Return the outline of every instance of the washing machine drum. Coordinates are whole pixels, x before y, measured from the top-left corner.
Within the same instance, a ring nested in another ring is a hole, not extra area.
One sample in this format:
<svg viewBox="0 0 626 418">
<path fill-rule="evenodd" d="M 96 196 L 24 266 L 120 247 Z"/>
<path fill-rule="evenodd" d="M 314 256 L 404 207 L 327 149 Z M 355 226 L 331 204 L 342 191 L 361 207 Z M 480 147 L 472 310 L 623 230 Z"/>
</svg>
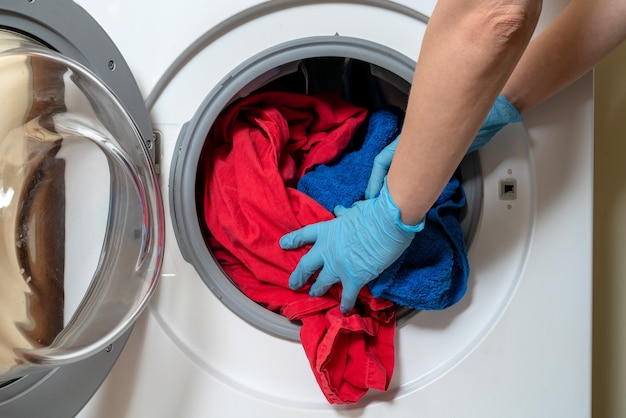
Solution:
<svg viewBox="0 0 626 418">
<path fill-rule="evenodd" d="M 3 5 L 0 10 L 0 136 L 0 409 L 17 396 L 15 387 L 28 376 L 45 374 L 98 355 L 128 331 L 147 303 L 156 283 L 164 241 L 162 206 L 157 180 L 143 132 L 116 93 L 91 69 L 45 43 L 47 39 L 26 33 L 25 27 L 50 31 L 54 24 L 38 24 L 30 13 L 22 15 L 21 25 L 11 25 L 19 14 L 7 13 Z M 52 16 L 41 6 L 42 19 Z M 121 60 L 109 60 L 111 71 Z M 28 386 L 17 390 L 18 394 L 31 391 Z M 80 50 L 74 50 L 73 55 L 81 56 Z"/>
</svg>

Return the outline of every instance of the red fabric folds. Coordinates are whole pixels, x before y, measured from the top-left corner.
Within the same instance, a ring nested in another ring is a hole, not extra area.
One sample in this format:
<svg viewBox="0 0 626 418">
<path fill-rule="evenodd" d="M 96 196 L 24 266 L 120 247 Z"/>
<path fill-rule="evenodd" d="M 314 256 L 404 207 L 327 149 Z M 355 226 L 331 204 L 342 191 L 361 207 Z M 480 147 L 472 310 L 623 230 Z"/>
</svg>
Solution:
<svg viewBox="0 0 626 418">
<path fill-rule="evenodd" d="M 337 286 L 320 298 L 310 298 L 307 287 L 295 292 L 288 288 L 288 277 L 308 248 L 284 252 L 280 247 L 279 238 L 286 233 L 312 223 L 331 219 L 333 215 L 312 199 L 295 189 L 298 179 L 315 165 L 329 162 L 344 149 L 366 116 L 366 110 L 352 105 L 335 96 L 313 97 L 294 93 L 272 92 L 254 95 L 236 102 L 218 117 L 209 135 L 202 155 L 199 180 L 204 188 L 204 213 L 210 247 L 224 269 L 246 295 L 263 306 L 288 318 L 302 322 L 301 341 L 319 386 L 330 403 L 340 404 L 357 402 L 369 389 L 386 390 L 391 379 L 394 365 L 395 310 L 391 302 L 373 298 L 365 286 L 353 313 L 344 316 L 339 310 L 340 290 Z"/>
</svg>

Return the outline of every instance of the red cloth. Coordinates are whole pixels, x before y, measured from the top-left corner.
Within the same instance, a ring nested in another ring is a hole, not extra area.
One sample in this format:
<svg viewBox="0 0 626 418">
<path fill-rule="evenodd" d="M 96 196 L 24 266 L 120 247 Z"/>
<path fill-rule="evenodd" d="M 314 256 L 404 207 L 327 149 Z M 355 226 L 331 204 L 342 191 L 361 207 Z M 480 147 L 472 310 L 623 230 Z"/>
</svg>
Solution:
<svg viewBox="0 0 626 418">
<path fill-rule="evenodd" d="M 394 368 L 395 310 L 391 302 L 373 298 L 365 286 L 353 313 L 345 316 L 339 311 L 340 289 L 337 285 L 325 297 L 311 298 L 308 294 L 308 285 L 296 292 L 288 288 L 288 277 L 309 247 L 285 252 L 279 247 L 281 235 L 312 223 L 330 219 L 334 216 L 312 199 L 296 189 L 297 180 L 313 166 L 330 161 L 344 149 L 366 116 L 366 110 L 350 105 L 337 96 L 314 97 L 292 93 L 272 92 L 252 96 L 235 103 L 219 116 L 209 134 L 201 160 L 200 181 L 204 188 L 204 214 L 210 247 L 225 271 L 247 296 L 265 307 L 290 319 L 302 321 L 301 341 L 319 386 L 330 403 L 355 403 L 370 389 L 387 390 Z"/>
</svg>

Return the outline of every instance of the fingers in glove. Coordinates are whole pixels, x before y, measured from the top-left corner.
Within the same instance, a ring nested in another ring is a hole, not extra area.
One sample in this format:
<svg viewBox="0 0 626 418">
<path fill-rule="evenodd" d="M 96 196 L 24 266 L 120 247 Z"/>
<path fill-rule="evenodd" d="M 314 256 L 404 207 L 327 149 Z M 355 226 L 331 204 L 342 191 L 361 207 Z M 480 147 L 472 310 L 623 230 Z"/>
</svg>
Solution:
<svg viewBox="0 0 626 418">
<path fill-rule="evenodd" d="M 343 215 L 348 209 L 341 205 L 336 205 L 333 211 L 333 212 L 336 217 L 339 217 Z"/>
<path fill-rule="evenodd" d="M 390 166 L 399 140 L 399 135 L 395 140 L 385 147 L 375 158 L 371 173 L 365 193 L 365 198 L 370 199 L 376 196 L 380 191 L 382 187 L 384 179 L 388 172 Z"/>
<path fill-rule="evenodd" d="M 280 247 L 286 250 L 298 248 L 306 244 L 311 244 L 317 241 L 319 224 L 312 224 L 306 226 L 302 228 L 291 232 L 282 236 L 279 242 Z"/>
<path fill-rule="evenodd" d="M 341 312 L 345 314 L 354 308 L 358 295 L 360 291 L 360 287 L 355 286 L 350 283 L 345 279 L 343 282 L 342 299 L 341 297 L 340 308 Z"/>
<path fill-rule="evenodd" d="M 310 296 L 314 297 L 318 297 L 323 295 L 336 283 L 340 281 L 339 277 L 338 277 L 327 268 L 323 268 L 318 276 L 318 277 L 311 287 L 310 292 Z"/>
<path fill-rule="evenodd" d="M 315 246 L 301 258 L 298 264 L 290 276 L 289 281 L 289 287 L 293 290 L 299 289 L 306 284 L 306 283 L 313 274 L 323 266 L 323 260 Z"/>
</svg>

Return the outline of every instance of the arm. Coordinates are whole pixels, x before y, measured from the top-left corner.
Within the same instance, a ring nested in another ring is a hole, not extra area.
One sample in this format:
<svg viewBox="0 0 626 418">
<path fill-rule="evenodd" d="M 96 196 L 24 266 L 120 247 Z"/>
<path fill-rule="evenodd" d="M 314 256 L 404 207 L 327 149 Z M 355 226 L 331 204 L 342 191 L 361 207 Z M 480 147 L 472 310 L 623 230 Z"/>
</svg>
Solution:
<svg viewBox="0 0 626 418">
<path fill-rule="evenodd" d="M 502 95 L 518 109 L 520 113 L 544 101 L 576 80 L 584 74 L 626 38 L 626 0 L 572 0 L 559 16 L 538 36 L 530 44 L 503 90 Z"/>
<path fill-rule="evenodd" d="M 569 85 L 585 73 L 626 38 L 626 2 L 619 0 L 572 0 L 559 16 L 549 27 L 530 43 L 503 89 L 501 95 L 491 109 L 479 132 L 468 151 L 476 150 L 483 146 L 506 124 L 521 121 L 520 113 L 539 104 Z M 389 170 L 398 141 L 394 141 L 376 158 L 366 193 L 366 199 L 378 193 Z"/>
<path fill-rule="evenodd" d="M 400 256 L 423 226 L 422 218 L 432 205 L 460 162 L 497 95 L 501 90 L 531 37 L 540 12 L 541 0 L 440 0 L 427 27 L 415 73 L 403 130 L 392 166 L 379 196 L 358 202 L 350 208 L 335 209 L 336 219 L 306 226 L 282 237 L 279 243 L 283 249 L 294 249 L 306 244 L 315 244 L 303 257 L 289 278 L 291 289 L 300 289 L 317 270 L 322 269 L 310 290 L 311 296 L 320 296 L 336 283 L 341 281 L 343 288 L 340 308 L 344 313 L 352 309 L 362 286 L 377 277 Z"/>
<path fill-rule="evenodd" d="M 427 28 L 414 76 L 404 126 L 387 178 L 390 195 L 400 209 L 402 221 L 406 224 L 416 224 L 432 205 L 460 162 L 494 101 L 520 58 L 534 30 L 541 9 L 541 1 L 533 0 L 447 0 L 437 4 Z"/>
</svg>

